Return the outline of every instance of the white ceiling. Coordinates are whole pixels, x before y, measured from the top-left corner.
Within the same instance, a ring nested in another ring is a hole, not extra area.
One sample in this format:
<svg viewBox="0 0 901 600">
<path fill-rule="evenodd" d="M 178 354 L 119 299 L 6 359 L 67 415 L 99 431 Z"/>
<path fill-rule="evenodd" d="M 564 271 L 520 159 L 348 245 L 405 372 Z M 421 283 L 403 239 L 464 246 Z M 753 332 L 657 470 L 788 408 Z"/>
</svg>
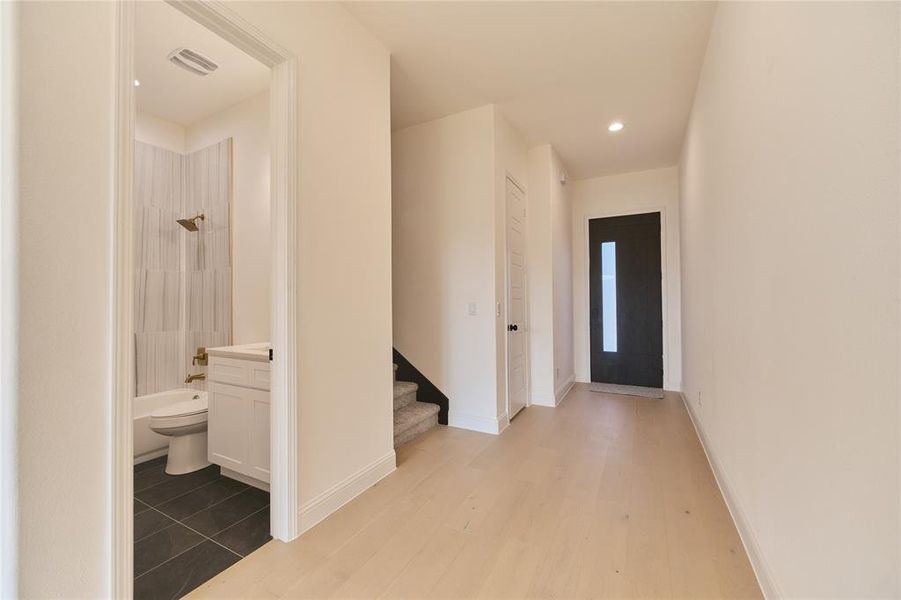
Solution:
<svg viewBox="0 0 901 600">
<path fill-rule="evenodd" d="M 709 2 L 389 2 L 348 2 L 344 5 L 392 51 L 391 95 L 394 130 L 493 102 L 531 144 L 553 143 L 575 179 L 676 164 L 716 5 Z M 616 136 L 605 131 L 609 121 L 621 119 L 627 126 Z"/>
<path fill-rule="evenodd" d="M 137 89 L 137 109 L 179 124 L 186 126 L 260 93 L 269 87 L 269 69 L 196 22 L 160 0 L 136 2 L 136 33 L 135 60 L 136 78 L 142 83 Z M 170 52 L 180 47 L 185 47 L 200 53 L 217 63 L 220 67 L 213 73 L 204 77 L 193 74 L 169 62 L 167 58 Z"/>
</svg>

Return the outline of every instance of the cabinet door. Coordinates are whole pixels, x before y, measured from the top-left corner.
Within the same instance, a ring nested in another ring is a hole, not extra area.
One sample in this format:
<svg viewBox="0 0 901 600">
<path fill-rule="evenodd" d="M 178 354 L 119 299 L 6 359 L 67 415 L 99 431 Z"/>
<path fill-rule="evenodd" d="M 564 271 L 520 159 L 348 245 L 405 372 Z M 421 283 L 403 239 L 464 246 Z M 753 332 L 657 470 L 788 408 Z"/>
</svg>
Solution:
<svg viewBox="0 0 901 600">
<path fill-rule="evenodd" d="M 252 415 L 252 403 L 246 394 L 252 390 L 212 382 L 208 384 L 209 401 L 208 418 L 208 461 L 238 472 L 246 472 L 250 454 L 248 428 Z"/>
<path fill-rule="evenodd" d="M 270 428 L 270 393 L 253 390 L 247 390 L 251 392 L 250 396 L 252 407 L 252 418 L 250 422 L 250 457 L 247 474 L 252 477 L 266 482 L 270 482 L 270 444 L 269 440 Z"/>
</svg>

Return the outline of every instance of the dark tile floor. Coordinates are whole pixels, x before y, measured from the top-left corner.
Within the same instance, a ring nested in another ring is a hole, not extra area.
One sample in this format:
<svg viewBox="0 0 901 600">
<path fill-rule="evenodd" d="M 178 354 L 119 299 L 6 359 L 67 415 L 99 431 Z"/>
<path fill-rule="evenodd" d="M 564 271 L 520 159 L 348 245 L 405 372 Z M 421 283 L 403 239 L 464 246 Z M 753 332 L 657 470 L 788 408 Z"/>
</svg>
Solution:
<svg viewBox="0 0 901 600">
<path fill-rule="evenodd" d="M 180 476 L 170 476 L 165 473 L 166 456 L 134 467 L 134 599 L 175 599 L 181 597 L 255 550 L 270 540 L 269 493 L 222 476 L 218 466 L 212 465 L 200 471 Z"/>
</svg>

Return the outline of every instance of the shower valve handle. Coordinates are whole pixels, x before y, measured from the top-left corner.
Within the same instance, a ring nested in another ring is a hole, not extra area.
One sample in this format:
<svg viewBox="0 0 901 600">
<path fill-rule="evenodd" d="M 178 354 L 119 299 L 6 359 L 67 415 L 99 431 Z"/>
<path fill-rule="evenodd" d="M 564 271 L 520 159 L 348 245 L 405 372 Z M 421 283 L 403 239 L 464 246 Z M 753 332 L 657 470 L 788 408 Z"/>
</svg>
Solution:
<svg viewBox="0 0 901 600">
<path fill-rule="evenodd" d="M 203 365 L 207 365 L 208 355 L 204 347 L 198 347 L 196 353 L 192 358 L 192 365 L 196 365 L 198 364 Z"/>
</svg>

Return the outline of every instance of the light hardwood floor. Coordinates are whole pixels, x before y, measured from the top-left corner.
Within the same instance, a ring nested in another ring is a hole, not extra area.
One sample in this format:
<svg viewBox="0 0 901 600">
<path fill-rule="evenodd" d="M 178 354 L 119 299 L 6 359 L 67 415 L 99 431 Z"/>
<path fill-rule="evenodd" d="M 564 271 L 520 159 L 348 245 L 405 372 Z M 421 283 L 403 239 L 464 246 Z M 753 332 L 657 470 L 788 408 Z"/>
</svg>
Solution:
<svg viewBox="0 0 901 600">
<path fill-rule="evenodd" d="M 502 435 L 494 436 L 441 426 L 398 450 L 398 470 L 290 545 L 273 541 L 196 590 L 191 598 L 517 598 L 671 598 L 758 598 L 762 596 L 739 538 L 683 404 L 676 393 L 661 400 L 592 393 L 579 384 L 557 408 L 530 407 L 522 412 Z"/>
</svg>

